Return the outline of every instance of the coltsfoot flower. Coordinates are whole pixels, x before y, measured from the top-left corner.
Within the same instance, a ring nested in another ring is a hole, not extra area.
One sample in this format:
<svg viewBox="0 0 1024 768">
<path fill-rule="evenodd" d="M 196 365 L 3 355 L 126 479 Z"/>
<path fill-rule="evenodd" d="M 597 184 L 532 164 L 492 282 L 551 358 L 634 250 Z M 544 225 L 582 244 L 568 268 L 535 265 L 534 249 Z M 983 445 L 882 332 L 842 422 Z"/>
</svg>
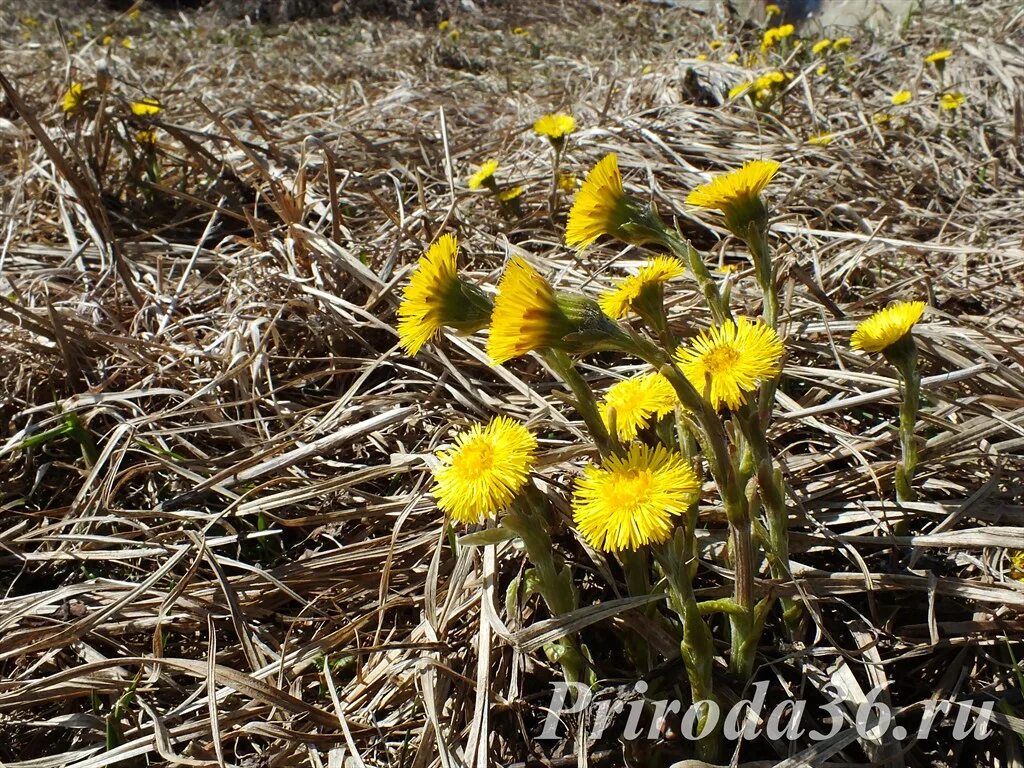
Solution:
<svg viewBox="0 0 1024 768">
<path fill-rule="evenodd" d="M 591 546 L 604 551 L 635 550 L 646 545 L 664 542 L 671 536 L 675 526 L 675 517 L 683 513 L 699 494 L 700 483 L 692 468 L 683 457 L 660 446 L 654 448 L 634 442 L 625 457 L 613 456 L 606 458 L 601 466 L 589 465 L 576 483 L 572 505 L 576 527 Z"/>
<path fill-rule="evenodd" d="M 637 301 L 642 299 L 643 293 L 653 290 L 656 294 L 665 282 L 681 276 L 685 271 L 682 263 L 677 258 L 668 256 L 659 256 L 648 262 L 634 275 L 622 279 L 615 288 L 602 294 L 599 299 L 599 304 L 603 312 L 611 318 L 619 319 L 626 315 L 631 309 L 635 309 Z"/>
<path fill-rule="evenodd" d="M 690 192 L 686 199 L 687 204 L 697 207 L 723 211 L 726 225 L 737 237 L 746 238 L 748 226 L 753 222 L 762 228 L 767 224 L 767 210 L 760 194 L 767 186 L 780 168 L 780 163 L 770 160 L 753 160 L 738 169 L 715 177 L 707 183 L 699 186 Z"/>
<path fill-rule="evenodd" d="M 945 49 L 943 50 L 938 50 L 925 57 L 925 62 L 939 65 L 944 62 L 952 56 L 952 50 Z"/>
<path fill-rule="evenodd" d="M 736 410 L 745 402 L 746 393 L 755 390 L 759 382 L 779 374 L 784 347 L 775 330 L 761 321 L 752 321 L 745 317 L 738 317 L 735 322 L 727 321 L 699 334 L 688 347 L 678 349 L 675 355 L 683 373 L 698 393 L 704 394 L 715 409 L 723 405 Z"/>
<path fill-rule="evenodd" d="M 537 441 L 527 428 L 511 418 L 498 416 L 485 425 L 477 424 L 456 436 L 452 448 L 436 453 L 442 465 L 434 471 L 435 485 L 432 491 L 439 508 L 453 519 L 466 524 L 478 523 L 489 517 L 493 517 L 511 503 L 526 483 L 535 461 Z"/>
<path fill-rule="evenodd" d="M 616 434 L 624 443 L 635 439 L 640 429 L 647 427 L 651 422 L 673 412 L 677 401 L 676 393 L 670 382 L 661 373 L 651 373 L 618 382 L 608 389 L 602 402 L 598 408 L 608 430 L 612 428 L 612 414 L 614 410 Z"/>
<path fill-rule="evenodd" d="M 533 127 L 534 132 L 549 139 L 554 143 L 562 143 L 566 137 L 576 131 L 576 119 L 570 115 L 562 113 L 552 113 L 543 116 L 534 122 Z"/>
<path fill-rule="evenodd" d="M 411 355 L 417 354 L 424 344 L 438 336 L 442 327 L 449 326 L 463 333 L 470 333 L 485 326 L 491 315 L 491 300 L 480 289 L 460 279 L 457 274 L 458 241 L 454 235 L 446 234 L 440 237 L 421 258 L 405 289 L 398 312 L 399 322 L 397 329 L 401 346 Z"/>
<path fill-rule="evenodd" d="M 489 186 L 494 184 L 493 177 L 499 166 L 499 162 L 494 159 L 489 159 L 482 164 L 474 174 L 470 176 L 467 183 L 470 189 L 478 189 L 483 186 Z"/>
<path fill-rule="evenodd" d="M 75 111 L 80 108 L 84 100 L 84 95 L 83 84 L 80 82 L 73 82 L 69 87 L 62 97 L 62 110 L 66 113 L 70 113 Z"/>
<path fill-rule="evenodd" d="M 958 91 L 953 91 L 942 94 L 940 101 L 940 107 L 946 111 L 953 111 L 960 108 L 965 103 L 966 99 L 964 95 Z"/>
<path fill-rule="evenodd" d="M 926 304 L 920 300 L 912 302 L 896 302 L 881 310 L 859 324 L 851 337 L 851 348 L 867 352 L 883 352 L 902 340 L 922 317 Z"/>
<path fill-rule="evenodd" d="M 142 99 L 131 103 L 130 108 L 132 113 L 137 116 L 152 116 L 161 112 L 163 108 L 160 102 L 156 99 L 152 97 L 146 97 Z"/>
<path fill-rule="evenodd" d="M 891 97 L 891 104 L 895 106 L 901 105 L 909 102 L 913 97 L 912 91 L 907 90 L 899 90 L 901 91 L 894 92 Z"/>
</svg>

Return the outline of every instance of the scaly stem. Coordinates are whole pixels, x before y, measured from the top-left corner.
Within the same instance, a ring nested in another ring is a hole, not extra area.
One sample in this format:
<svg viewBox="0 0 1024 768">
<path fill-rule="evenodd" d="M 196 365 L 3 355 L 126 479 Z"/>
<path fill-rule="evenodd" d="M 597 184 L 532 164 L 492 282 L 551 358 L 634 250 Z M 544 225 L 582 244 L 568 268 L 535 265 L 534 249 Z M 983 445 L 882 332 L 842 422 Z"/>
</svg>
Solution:
<svg viewBox="0 0 1024 768">
<path fill-rule="evenodd" d="M 665 227 L 659 241 L 679 258 L 687 263 L 703 294 L 715 322 L 719 324 L 732 318 L 731 310 L 719 290 L 717 283 L 705 264 L 701 255 L 691 244 L 677 233 Z"/>
<path fill-rule="evenodd" d="M 600 415 L 595 397 L 590 387 L 579 373 L 566 353 L 560 350 L 549 348 L 542 352 L 543 357 L 573 393 L 577 410 L 582 418 L 602 457 L 609 455 L 612 451 L 612 442 L 603 420 Z"/>
<path fill-rule="evenodd" d="M 917 464 L 917 447 L 914 435 L 920 397 L 920 379 L 917 368 L 917 356 L 916 343 L 909 333 L 905 338 L 886 351 L 886 355 L 897 369 L 902 383 L 903 396 L 900 407 L 899 426 L 899 435 L 901 447 L 901 461 L 896 470 L 896 481 L 897 501 L 902 502 L 914 501 L 917 497 L 912 485 L 913 479 Z"/>
<path fill-rule="evenodd" d="M 563 147 L 555 143 L 551 143 L 554 155 L 552 184 L 549 196 L 549 214 L 553 222 L 557 212 L 558 201 L 560 162 Z"/>
</svg>

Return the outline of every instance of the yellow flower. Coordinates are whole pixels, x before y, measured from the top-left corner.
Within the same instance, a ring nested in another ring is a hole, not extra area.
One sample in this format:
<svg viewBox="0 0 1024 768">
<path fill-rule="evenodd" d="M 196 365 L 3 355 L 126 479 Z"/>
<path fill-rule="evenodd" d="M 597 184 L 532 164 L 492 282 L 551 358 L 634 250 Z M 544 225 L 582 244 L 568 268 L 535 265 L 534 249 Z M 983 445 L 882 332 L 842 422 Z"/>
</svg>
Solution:
<svg viewBox="0 0 1024 768">
<path fill-rule="evenodd" d="M 537 349 L 549 347 L 557 343 L 560 338 L 571 331 L 568 320 L 558 305 L 554 289 L 535 269 L 517 256 L 510 261 L 498 286 L 498 294 L 495 300 L 487 351 L 494 362 L 499 364 Z"/>
<path fill-rule="evenodd" d="M 780 6 L 777 4 L 771 3 L 765 6 L 765 11 L 767 16 L 770 17 L 774 15 L 781 15 L 782 12 Z"/>
<path fill-rule="evenodd" d="M 695 60 L 700 61 L 706 61 L 707 59 L 707 55 L 702 53 L 701 54 L 696 55 Z"/>
<path fill-rule="evenodd" d="M 127 16 L 129 20 L 135 21 L 141 16 L 141 11 L 138 7 L 128 12 Z"/>
<path fill-rule="evenodd" d="M 726 275 L 732 274 L 738 272 L 739 268 L 739 265 L 734 263 L 726 263 L 728 264 L 723 264 L 717 267 L 716 271 L 721 274 Z"/>
<path fill-rule="evenodd" d="M 127 49 L 133 49 L 134 47 L 133 43 L 131 38 L 126 37 L 121 40 L 121 46 Z"/>
<path fill-rule="evenodd" d="M 820 64 L 816 70 L 816 74 L 820 76 L 824 76 L 828 72 L 828 68 L 826 64 Z"/>
<path fill-rule="evenodd" d="M 727 227 L 740 237 L 745 237 L 749 223 L 763 225 L 767 220 L 767 211 L 760 196 L 781 166 L 778 162 L 770 160 L 753 160 L 734 171 L 714 177 L 711 181 L 698 187 L 690 192 L 686 199 L 687 204 L 701 208 L 721 210 L 725 217 Z"/>
<path fill-rule="evenodd" d="M 508 202 L 514 200 L 523 195 L 525 190 L 522 186 L 514 186 L 501 191 L 498 195 L 498 199 L 502 202 Z"/>
<path fill-rule="evenodd" d="M 940 101 L 940 105 L 943 110 L 952 111 L 961 107 L 965 102 L 965 97 L 960 91 L 953 91 L 942 94 Z"/>
<path fill-rule="evenodd" d="M 490 300 L 477 288 L 459 279 L 457 273 L 458 241 L 454 235 L 446 234 L 440 237 L 419 260 L 416 269 L 404 291 L 403 298 L 398 310 L 398 332 L 401 346 L 411 355 L 417 354 L 424 344 L 438 336 L 442 327 L 450 326 L 461 332 L 468 333 L 483 327 L 490 317 Z"/>
<path fill-rule="evenodd" d="M 1011 569 L 1009 574 L 1011 578 L 1020 581 L 1024 581 L 1024 550 L 1018 550 L 1011 555 Z"/>
<path fill-rule="evenodd" d="M 445 31 L 449 29 L 450 23 L 449 19 L 444 19 L 439 22 L 437 27 L 439 31 Z"/>
<path fill-rule="evenodd" d="M 576 481 L 573 502 L 574 521 L 580 533 L 592 547 L 605 551 L 635 550 L 645 545 L 664 542 L 670 537 L 675 526 L 674 517 L 682 514 L 698 495 L 701 486 L 693 470 L 681 455 L 669 451 L 660 445 L 654 448 L 635 442 L 625 457 L 613 456 L 606 458 L 601 466 L 589 465 Z"/>
<path fill-rule="evenodd" d="M 778 27 L 777 28 L 778 37 L 781 39 L 787 38 L 795 33 L 795 28 L 793 24 L 785 24 Z"/>
<path fill-rule="evenodd" d="M 920 301 L 912 302 L 895 302 L 859 324 L 851 338 L 851 348 L 868 352 L 882 352 L 898 342 L 907 335 L 922 316 L 926 305 Z"/>
<path fill-rule="evenodd" d="M 835 137 L 835 133 L 826 132 L 822 132 L 811 136 L 807 140 L 809 144 L 817 146 L 827 146 L 832 143 Z"/>
<path fill-rule="evenodd" d="M 952 50 L 938 50 L 925 57 L 925 62 L 930 63 L 937 64 L 946 60 L 952 56 Z"/>
<path fill-rule="evenodd" d="M 558 186 L 561 191 L 565 193 L 570 193 L 575 191 L 578 185 L 578 180 L 575 174 L 565 172 L 559 173 Z"/>
<path fill-rule="evenodd" d="M 160 103 L 157 99 L 150 97 L 146 97 L 139 101 L 133 102 L 130 106 L 132 113 L 138 116 L 150 116 L 155 115 L 162 111 L 162 107 Z"/>
<path fill-rule="evenodd" d="M 659 373 L 651 373 L 642 376 L 618 382 L 609 388 L 599 408 L 601 416 L 606 426 L 610 430 L 612 426 L 612 415 L 614 411 L 616 433 L 621 441 L 627 442 L 636 439 L 639 430 L 649 425 L 652 416 L 656 420 L 674 411 L 677 400 L 676 394 L 670 382 Z"/>
<path fill-rule="evenodd" d="M 591 170 L 572 203 L 565 229 L 565 244 L 580 251 L 591 245 L 604 234 L 638 245 L 650 241 L 649 233 L 640 232 L 632 225 L 655 227 L 657 223 L 649 212 L 644 210 L 640 202 L 629 196 L 623 188 L 623 177 L 618 171 L 618 160 L 612 152 L 599 161 Z"/>
<path fill-rule="evenodd" d="M 156 144 L 157 140 L 157 133 L 156 129 L 150 128 L 140 130 L 135 133 L 135 138 L 141 145 L 152 146 Z"/>
<path fill-rule="evenodd" d="M 449 32 L 449 38 L 454 42 L 458 42 L 462 36 L 462 32 L 460 30 L 454 29 Z"/>
<path fill-rule="evenodd" d="M 518 26 L 512 29 L 513 35 L 524 37 L 529 36 L 529 31 L 528 29 Z"/>
<path fill-rule="evenodd" d="M 536 460 L 537 440 L 522 424 L 508 417 L 498 416 L 485 425 L 477 424 L 456 436 L 452 448 L 436 453 L 442 465 L 434 471 L 435 485 L 432 491 L 439 508 L 455 520 L 467 524 L 478 523 L 489 517 L 493 517 L 512 502 L 528 480 L 528 475 Z"/>
<path fill-rule="evenodd" d="M 832 44 L 832 39 L 824 38 L 815 43 L 812 47 L 812 54 L 817 55 L 829 48 Z"/>
<path fill-rule="evenodd" d="M 677 258 L 668 256 L 658 256 L 647 263 L 634 275 L 622 279 L 615 288 L 602 294 L 599 299 L 599 305 L 604 313 L 615 320 L 626 315 L 645 291 L 650 288 L 659 288 L 663 283 L 680 276 L 684 273 L 684 266 Z"/>
<path fill-rule="evenodd" d="M 891 97 L 891 105 L 902 105 L 912 100 L 913 94 L 908 90 L 899 90 L 901 91 L 894 92 Z"/>
<path fill-rule="evenodd" d="M 875 125 L 883 125 L 891 120 L 892 116 L 888 113 L 884 112 L 875 113 L 872 117 L 872 120 Z"/>
<path fill-rule="evenodd" d="M 837 51 L 843 50 L 847 48 L 851 45 L 853 41 L 851 37 L 842 37 L 835 40 L 832 44 L 832 48 Z"/>
<path fill-rule="evenodd" d="M 733 52 L 729 54 L 726 60 L 729 63 L 735 63 L 739 60 L 740 56 L 738 52 Z M 730 93 L 730 97 L 732 97 L 731 92 Z"/>
<path fill-rule="evenodd" d="M 489 159 L 483 163 L 473 175 L 468 180 L 468 185 L 470 189 L 477 189 L 485 185 L 493 184 L 493 176 L 499 166 L 499 162 L 493 159 Z"/>
<path fill-rule="evenodd" d="M 70 113 L 78 109 L 83 104 L 83 84 L 80 82 L 73 82 L 65 93 L 62 98 L 62 108 L 65 113 Z"/>
<path fill-rule="evenodd" d="M 112 35 L 105 35 L 101 41 L 101 46 L 108 46 L 112 44 L 114 39 Z"/>
<path fill-rule="evenodd" d="M 766 29 L 763 35 L 761 46 L 761 51 L 766 51 L 773 47 L 778 41 L 792 36 L 796 28 L 791 23 Z"/>
<path fill-rule="evenodd" d="M 728 93 L 728 98 L 733 99 L 744 94 L 755 86 L 755 82 L 750 80 L 739 83 L 731 88 Z"/>
<path fill-rule="evenodd" d="M 680 348 L 675 355 L 683 373 L 697 391 L 706 395 L 713 406 L 717 408 L 723 404 L 732 409 L 738 409 L 744 402 L 746 393 L 754 390 L 760 381 L 774 376 L 780 372 L 780 362 L 784 348 L 775 330 L 762 322 L 740 317 L 735 322 L 729 321 L 703 332 L 696 337 L 688 348 Z"/>
<path fill-rule="evenodd" d="M 572 116 L 562 113 L 553 113 L 544 115 L 533 124 L 533 129 L 537 134 L 547 137 L 552 140 L 564 140 L 564 138 L 575 131 L 576 127 L 576 121 Z"/>
<path fill-rule="evenodd" d="M 724 42 L 720 40 L 713 40 L 709 42 L 709 47 L 712 51 L 717 50 L 723 46 Z"/>
</svg>

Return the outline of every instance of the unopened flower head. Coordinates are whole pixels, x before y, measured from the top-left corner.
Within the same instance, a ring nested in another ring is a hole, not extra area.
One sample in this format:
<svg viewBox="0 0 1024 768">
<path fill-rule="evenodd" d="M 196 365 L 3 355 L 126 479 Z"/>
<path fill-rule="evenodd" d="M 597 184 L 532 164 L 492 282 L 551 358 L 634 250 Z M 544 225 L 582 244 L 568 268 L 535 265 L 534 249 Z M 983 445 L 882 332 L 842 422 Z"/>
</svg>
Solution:
<svg viewBox="0 0 1024 768">
<path fill-rule="evenodd" d="M 62 98 L 62 108 L 65 113 L 70 113 L 75 111 L 80 108 L 84 100 L 83 89 L 83 84 L 80 82 L 73 82 L 64 94 Z"/>
<path fill-rule="evenodd" d="M 604 551 L 636 550 L 646 545 L 664 542 L 673 534 L 676 517 L 683 514 L 699 493 L 700 483 L 692 468 L 680 454 L 669 451 L 661 445 L 654 448 L 635 442 L 624 457 L 610 456 L 599 466 L 589 465 L 576 483 L 572 505 L 576 527 L 590 545 Z"/>
<path fill-rule="evenodd" d="M 901 105 L 907 103 L 912 100 L 913 96 L 912 92 L 908 90 L 899 90 L 901 91 L 894 92 L 891 97 L 891 104 L 895 106 Z"/>
<path fill-rule="evenodd" d="M 696 188 L 687 195 L 686 203 L 696 207 L 723 211 L 727 228 L 741 238 L 746 238 L 751 223 L 763 230 L 767 225 L 768 211 L 760 195 L 780 168 L 780 163 L 770 160 L 753 160 L 738 169 L 715 177 L 711 181 Z"/>
<path fill-rule="evenodd" d="M 130 106 L 131 111 L 134 115 L 144 117 L 156 115 L 162 111 L 162 105 L 157 99 L 150 97 L 146 97 L 138 101 L 132 102 Z"/>
<path fill-rule="evenodd" d="M 835 137 L 835 134 L 830 132 L 822 132 L 813 135 L 808 138 L 808 143 L 815 146 L 827 146 L 832 143 Z"/>
<path fill-rule="evenodd" d="M 489 159 L 483 163 L 473 175 L 468 180 L 468 185 L 470 189 L 478 189 L 483 186 L 490 187 L 494 185 L 494 175 L 499 166 L 499 162 L 494 159 Z"/>
<path fill-rule="evenodd" d="M 435 485 L 432 491 L 439 508 L 455 520 L 467 524 L 478 523 L 489 517 L 493 517 L 512 502 L 527 482 L 529 473 L 534 464 L 537 445 L 536 439 L 523 425 L 508 417 L 498 416 L 485 425 L 477 424 L 456 436 L 452 448 L 436 453 L 441 465 L 434 471 Z"/>
<path fill-rule="evenodd" d="M 952 51 L 947 49 L 942 50 L 938 50 L 925 57 L 925 61 L 939 66 L 952 56 Z"/>
<path fill-rule="evenodd" d="M 940 98 L 940 107 L 946 111 L 954 111 L 963 106 L 966 100 L 965 96 L 960 91 L 952 91 L 943 94 Z"/>
<path fill-rule="evenodd" d="M 460 279 L 457 274 L 458 241 L 454 235 L 446 234 L 440 237 L 419 260 L 416 269 L 404 291 L 403 299 L 398 310 L 399 323 L 397 328 L 401 345 L 411 356 L 417 354 L 424 344 L 437 337 L 443 327 L 448 326 L 467 334 L 485 326 L 490 316 L 491 301 L 481 290 Z"/>
<path fill-rule="evenodd" d="M 926 306 L 923 301 L 904 302 L 900 301 L 889 305 L 858 325 L 851 338 L 851 348 L 868 352 L 884 352 L 905 338 L 922 316 Z"/>
<path fill-rule="evenodd" d="M 674 355 L 683 373 L 697 392 L 705 395 L 714 407 L 726 406 L 731 409 L 736 409 L 743 405 L 747 393 L 755 390 L 760 382 L 779 374 L 784 347 L 775 330 L 761 321 L 752 321 L 745 317 L 740 317 L 735 321 L 727 321 L 699 334 L 688 347 L 681 347 Z"/>
<path fill-rule="evenodd" d="M 598 162 L 587 176 L 578 192 L 568 217 L 565 238 L 566 244 L 579 250 L 586 248 L 603 235 L 608 235 L 631 244 L 641 244 L 658 240 L 665 228 L 652 207 L 625 193 L 615 153 L 611 153 Z"/>
<path fill-rule="evenodd" d="M 618 382 L 608 389 L 599 407 L 601 416 L 607 428 L 611 430 L 613 413 L 615 430 L 620 440 L 627 442 L 636 439 L 639 430 L 648 426 L 651 422 L 673 412 L 677 401 L 676 393 L 670 382 L 661 373 L 651 373 Z"/>
<path fill-rule="evenodd" d="M 669 256 L 658 256 L 647 263 L 634 275 L 625 278 L 613 289 L 602 294 L 599 299 L 600 308 L 612 319 L 620 319 L 632 309 L 638 309 L 637 304 L 647 298 L 644 294 L 651 293 L 650 300 L 661 302 L 661 287 L 665 282 L 681 276 L 684 272 L 684 266 L 677 258 Z"/>
<path fill-rule="evenodd" d="M 832 44 L 832 39 L 824 38 L 815 43 L 812 47 L 812 52 L 815 56 L 830 48 Z"/>
</svg>

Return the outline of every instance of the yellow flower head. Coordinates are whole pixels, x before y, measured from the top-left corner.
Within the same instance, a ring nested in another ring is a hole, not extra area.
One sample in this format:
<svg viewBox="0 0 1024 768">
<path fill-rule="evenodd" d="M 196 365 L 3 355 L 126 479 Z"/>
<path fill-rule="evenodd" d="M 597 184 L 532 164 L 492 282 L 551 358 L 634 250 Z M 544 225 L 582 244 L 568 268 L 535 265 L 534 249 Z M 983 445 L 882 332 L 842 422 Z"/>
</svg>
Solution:
<svg viewBox="0 0 1024 768">
<path fill-rule="evenodd" d="M 457 42 L 461 39 L 462 33 L 459 29 L 454 29 L 449 32 L 449 37 L 453 42 Z"/>
<path fill-rule="evenodd" d="M 807 140 L 809 144 L 817 146 L 827 146 L 832 143 L 835 137 L 835 133 L 825 132 L 820 133 L 810 136 Z"/>
<path fill-rule="evenodd" d="M 832 46 L 833 50 L 841 51 L 847 48 L 851 45 L 853 41 L 851 37 L 842 37 L 833 41 Z"/>
<path fill-rule="evenodd" d="M 533 130 L 538 134 L 546 137 L 555 142 L 560 142 L 576 130 L 576 119 L 570 115 L 562 113 L 545 114 L 533 124 Z"/>
<path fill-rule="evenodd" d="M 141 14 L 141 9 L 136 8 L 128 12 L 127 16 L 129 20 L 134 21 L 138 20 Z"/>
<path fill-rule="evenodd" d="M 761 51 L 766 51 L 770 49 L 779 41 L 787 38 L 793 34 L 795 30 L 794 24 L 785 24 L 780 26 L 766 29 L 763 35 L 761 46 Z"/>
<path fill-rule="evenodd" d="M 448 30 L 450 25 L 450 20 L 444 19 L 439 22 L 437 26 L 438 30 L 443 32 Z"/>
<path fill-rule="evenodd" d="M 1020 581 L 1024 581 L 1024 550 L 1018 550 L 1011 555 L 1011 569 L 1009 574 L 1011 578 Z"/>
<path fill-rule="evenodd" d="M 958 91 L 953 91 L 942 94 L 940 101 L 940 107 L 946 111 L 952 111 L 962 107 L 966 100 L 964 95 Z"/>
<path fill-rule="evenodd" d="M 769 17 L 776 15 L 781 15 L 782 11 L 779 5 L 774 3 L 769 3 L 765 8 L 766 15 Z"/>
<path fill-rule="evenodd" d="M 153 128 L 148 128 L 137 131 L 135 134 L 136 141 L 140 144 L 147 147 L 153 147 L 157 142 L 157 131 Z"/>
<path fill-rule="evenodd" d="M 599 299 L 599 305 L 604 313 L 615 320 L 627 315 L 644 293 L 653 289 L 658 295 L 653 300 L 660 301 L 660 289 L 663 283 L 680 276 L 684 273 L 684 266 L 677 258 L 668 256 L 658 256 L 647 263 L 634 275 L 622 279 L 615 288 L 602 294 Z"/>
<path fill-rule="evenodd" d="M 417 354 L 424 344 L 438 336 L 442 327 L 451 326 L 462 332 L 471 332 L 485 326 L 490 314 L 490 301 L 480 290 L 458 278 L 456 268 L 459 243 L 454 235 L 446 234 L 440 237 L 421 258 L 404 291 L 403 298 L 398 310 L 398 332 L 401 346 L 411 355 Z"/>
<path fill-rule="evenodd" d="M 133 49 L 134 47 L 133 43 L 131 38 L 126 37 L 121 40 L 121 46 L 127 49 Z"/>
<path fill-rule="evenodd" d="M 920 301 L 913 302 L 895 302 L 858 325 L 851 338 L 851 348 L 868 352 L 883 352 L 904 338 L 921 318 L 926 305 Z"/>
<path fill-rule="evenodd" d="M 498 294 L 495 301 L 490 334 L 487 347 L 488 353 L 496 365 L 534 350 L 549 347 L 570 331 L 567 320 L 558 305 L 554 289 L 532 266 L 517 257 L 510 261 L 498 286 Z"/>
<path fill-rule="evenodd" d="M 729 63 L 735 63 L 739 61 L 740 55 L 739 53 L 734 51 L 728 55 L 726 61 Z M 731 91 L 730 93 L 730 99 L 732 96 Z"/>
<path fill-rule="evenodd" d="M 64 94 L 62 98 L 62 108 L 65 113 L 70 113 L 78 109 L 83 104 L 83 84 L 80 82 L 73 82 Z"/>
<path fill-rule="evenodd" d="M 912 91 L 907 90 L 899 90 L 901 91 L 894 92 L 891 97 L 891 105 L 901 105 L 909 102 L 913 97 Z"/>
<path fill-rule="evenodd" d="M 724 404 L 731 409 L 738 409 L 744 402 L 746 393 L 754 390 L 760 381 L 778 375 L 784 347 L 775 330 L 766 324 L 740 316 L 735 322 L 729 321 L 701 333 L 688 348 L 679 348 L 675 356 L 684 374 L 698 393 L 707 394 L 709 401 L 716 408 Z"/>
<path fill-rule="evenodd" d="M 565 172 L 559 173 L 558 186 L 561 191 L 565 193 L 570 193 L 575 191 L 578 185 L 578 180 L 575 174 Z"/>
<path fill-rule="evenodd" d="M 831 47 L 832 43 L 832 39 L 824 38 L 815 43 L 812 47 L 812 54 L 817 55 Z"/>
<path fill-rule="evenodd" d="M 609 431 L 612 427 L 612 416 L 614 412 L 616 434 L 624 443 L 636 439 L 639 430 L 649 425 L 652 416 L 656 420 L 674 411 L 677 400 L 676 394 L 670 382 L 659 373 L 652 373 L 618 382 L 609 388 L 599 408 L 601 417 Z"/>
<path fill-rule="evenodd" d="M 876 125 L 883 125 L 887 123 L 891 120 L 892 116 L 888 113 L 884 112 L 877 112 L 872 117 L 872 122 Z"/>
<path fill-rule="evenodd" d="M 824 76 L 828 71 L 828 66 L 825 64 L 820 64 L 816 70 L 816 74 L 820 76 Z"/>
<path fill-rule="evenodd" d="M 102 46 L 108 46 L 112 44 L 114 39 L 112 35 L 107 35 L 102 38 L 101 43 Z"/>
<path fill-rule="evenodd" d="M 530 35 L 529 30 L 523 27 L 518 26 L 512 29 L 513 35 L 522 37 L 526 37 Z"/>
<path fill-rule="evenodd" d="M 724 42 L 721 40 L 713 40 L 709 42 L 709 47 L 712 51 L 717 50 L 723 46 Z"/>
<path fill-rule="evenodd" d="M 754 160 L 747 163 L 739 169 L 714 177 L 711 181 L 692 190 L 686 198 L 687 204 L 697 207 L 722 211 L 728 228 L 740 237 L 746 237 L 748 225 L 753 222 L 762 227 L 767 221 L 767 211 L 761 198 L 761 193 L 770 182 L 781 166 L 778 162 L 770 160 Z"/>
<path fill-rule="evenodd" d="M 485 185 L 489 182 L 493 183 L 493 176 L 499 166 L 499 162 L 493 159 L 489 159 L 483 163 L 473 175 L 468 180 L 468 185 L 470 189 L 477 189 Z"/>
<path fill-rule="evenodd" d="M 432 491 L 439 508 L 455 520 L 467 524 L 479 523 L 488 517 L 492 517 L 509 505 L 527 482 L 528 474 L 534 465 L 537 443 L 535 437 L 521 424 L 508 417 L 498 416 L 485 425 L 477 424 L 457 435 L 451 448 L 436 453 L 442 465 L 434 471 L 435 485 Z"/>
<path fill-rule="evenodd" d="M 657 240 L 665 227 L 651 207 L 625 193 L 615 153 L 610 153 L 597 163 L 588 175 L 577 193 L 568 217 L 565 238 L 566 244 L 582 251 L 603 235 L 610 235 L 628 243 L 637 245 Z"/>
<path fill-rule="evenodd" d="M 157 99 L 151 97 L 147 97 L 131 103 L 130 107 L 133 114 L 137 116 L 152 116 L 157 114 L 162 111 L 162 107 L 160 103 Z"/>
<path fill-rule="evenodd" d="M 634 442 L 625 457 L 613 456 L 606 458 L 601 466 L 588 466 L 577 480 L 572 504 L 575 523 L 580 533 L 592 547 L 605 551 L 635 550 L 645 545 L 665 542 L 672 534 L 676 517 L 695 501 L 700 489 L 700 483 L 693 470 L 681 455 L 670 452 L 661 445 L 654 448 Z"/>
<path fill-rule="evenodd" d="M 755 86 L 755 81 L 751 80 L 748 80 L 737 84 L 730 89 L 728 93 L 728 98 L 733 99 L 746 93 Z"/>
<path fill-rule="evenodd" d="M 946 60 L 951 57 L 953 51 L 946 49 L 948 50 L 938 50 L 925 57 L 925 62 L 929 63 L 938 64 Z"/>
<path fill-rule="evenodd" d="M 502 202 L 509 202 L 518 198 L 524 194 L 524 187 L 520 186 L 515 186 L 505 189 L 498 193 L 498 199 Z"/>
</svg>

